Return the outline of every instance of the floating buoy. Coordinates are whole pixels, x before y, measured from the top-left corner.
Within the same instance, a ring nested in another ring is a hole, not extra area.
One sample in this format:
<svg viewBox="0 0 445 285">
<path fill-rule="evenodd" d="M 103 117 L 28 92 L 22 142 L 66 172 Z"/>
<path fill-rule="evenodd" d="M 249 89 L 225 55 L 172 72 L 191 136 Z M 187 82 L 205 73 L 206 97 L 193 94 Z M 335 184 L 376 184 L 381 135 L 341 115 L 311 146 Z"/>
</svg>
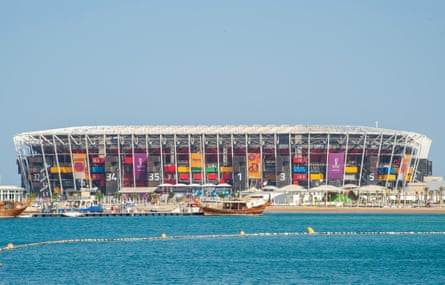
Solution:
<svg viewBox="0 0 445 285">
<path fill-rule="evenodd" d="M 162 239 L 164 239 L 168 236 L 164 233 L 162 233 L 161 236 Z"/>
<path fill-rule="evenodd" d="M 240 232 L 240 236 L 244 236 L 245 234 L 245 232 L 241 230 Z"/>
<path fill-rule="evenodd" d="M 13 243 L 8 243 L 7 246 L 8 249 L 13 249 L 14 247 Z"/>
<path fill-rule="evenodd" d="M 308 227 L 307 229 L 307 233 L 310 234 L 314 234 L 315 232 L 313 228 L 312 227 Z"/>
</svg>

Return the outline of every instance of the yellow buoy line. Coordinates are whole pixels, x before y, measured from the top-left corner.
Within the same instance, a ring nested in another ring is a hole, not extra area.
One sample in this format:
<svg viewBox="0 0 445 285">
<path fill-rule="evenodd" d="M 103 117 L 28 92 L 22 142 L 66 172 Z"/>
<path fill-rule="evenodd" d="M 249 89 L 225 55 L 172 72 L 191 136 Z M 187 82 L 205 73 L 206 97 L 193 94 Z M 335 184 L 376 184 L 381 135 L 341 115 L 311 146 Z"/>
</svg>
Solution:
<svg viewBox="0 0 445 285">
<path fill-rule="evenodd" d="M 6 247 L 0 248 L 0 251 L 5 251 L 37 246 L 48 245 L 72 243 L 93 243 L 116 242 L 148 241 L 183 239 L 212 239 L 216 238 L 239 237 L 277 236 L 288 236 L 311 235 L 445 235 L 445 232 L 441 231 L 437 232 L 417 232 L 411 231 L 395 232 L 393 231 L 379 232 L 318 232 L 314 231 L 312 227 L 308 227 L 306 232 L 296 232 L 256 233 L 245 233 L 243 230 L 236 234 L 223 234 L 201 235 L 193 235 L 167 236 L 164 232 L 158 237 L 135 237 L 113 238 L 87 238 L 73 239 L 49 241 L 39 242 L 26 244 L 16 245 L 12 243 L 8 243 Z"/>
</svg>

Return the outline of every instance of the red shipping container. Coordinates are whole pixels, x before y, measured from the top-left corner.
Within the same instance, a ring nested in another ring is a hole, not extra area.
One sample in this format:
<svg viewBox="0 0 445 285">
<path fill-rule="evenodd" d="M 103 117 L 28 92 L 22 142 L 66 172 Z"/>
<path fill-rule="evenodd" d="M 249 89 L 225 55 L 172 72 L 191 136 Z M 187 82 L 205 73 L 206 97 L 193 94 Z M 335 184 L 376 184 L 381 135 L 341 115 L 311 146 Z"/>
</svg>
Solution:
<svg viewBox="0 0 445 285">
<path fill-rule="evenodd" d="M 176 171 L 176 167 L 173 165 L 167 165 L 165 166 L 164 167 L 164 172 L 173 173 Z"/>
<path fill-rule="evenodd" d="M 293 160 L 294 163 L 297 164 L 306 164 L 307 162 L 307 157 L 294 157 Z"/>
<path fill-rule="evenodd" d="M 182 180 L 189 180 L 189 174 L 187 173 L 180 173 L 179 175 L 179 179 Z"/>
<path fill-rule="evenodd" d="M 91 179 L 94 180 L 105 180 L 105 174 L 103 173 L 94 173 L 92 174 L 91 175 Z"/>
<path fill-rule="evenodd" d="M 294 174 L 293 175 L 293 179 L 296 180 L 307 180 L 307 174 L 303 173 L 296 173 Z"/>
<path fill-rule="evenodd" d="M 232 179 L 232 173 L 222 173 L 222 179 L 227 179 L 228 180 Z"/>
<path fill-rule="evenodd" d="M 207 179 L 210 180 L 216 180 L 218 179 L 218 175 L 215 173 L 211 173 L 207 174 Z"/>
<path fill-rule="evenodd" d="M 193 179 L 196 180 L 201 180 L 202 178 L 202 174 L 200 173 L 194 173 L 193 175 Z"/>
<path fill-rule="evenodd" d="M 101 164 L 105 163 L 105 158 L 103 157 L 93 157 L 92 159 L 92 163 L 95 164 Z"/>
</svg>

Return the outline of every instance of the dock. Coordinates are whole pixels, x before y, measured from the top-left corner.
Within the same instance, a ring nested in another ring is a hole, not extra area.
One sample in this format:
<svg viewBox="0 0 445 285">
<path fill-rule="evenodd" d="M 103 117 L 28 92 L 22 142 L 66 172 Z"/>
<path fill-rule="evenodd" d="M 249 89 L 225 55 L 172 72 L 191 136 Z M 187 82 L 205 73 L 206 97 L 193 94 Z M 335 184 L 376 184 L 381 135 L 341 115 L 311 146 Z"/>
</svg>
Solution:
<svg viewBox="0 0 445 285">
<path fill-rule="evenodd" d="M 140 212 L 130 213 L 124 212 L 116 213 L 118 212 L 113 213 L 103 212 L 91 212 L 89 213 L 82 213 L 85 214 L 81 217 L 106 217 L 111 216 L 109 217 L 118 216 L 129 216 L 127 217 L 136 216 L 195 216 L 204 215 L 201 213 L 197 213 L 191 212 L 193 213 L 185 212 L 181 213 L 181 212 L 177 213 L 173 212 Z M 31 213 L 33 214 L 28 214 L 32 217 L 48 218 L 63 217 L 63 213 Z"/>
</svg>

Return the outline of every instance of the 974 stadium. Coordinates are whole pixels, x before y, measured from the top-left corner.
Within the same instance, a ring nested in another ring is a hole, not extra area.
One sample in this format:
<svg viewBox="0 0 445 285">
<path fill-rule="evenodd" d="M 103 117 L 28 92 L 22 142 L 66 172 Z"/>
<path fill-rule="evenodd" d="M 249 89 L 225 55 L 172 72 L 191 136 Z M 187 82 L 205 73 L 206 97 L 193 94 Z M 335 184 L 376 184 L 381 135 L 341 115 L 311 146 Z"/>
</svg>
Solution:
<svg viewBox="0 0 445 285">
<path fill-rule="evenodd" d="M 325 189 L 324 193 L 360 189 L 379 189 L 387 193 L 405 188 L 410 184 L 422 183 L 432 172 L 432 162 L 427 159 L 432 139 L 419 133 L 386 129 L 376 127 L 299 125 L 291 126 L 255 126 L 101 126 L 75 127 L 27 132 L 13 136 L 18 159 L 18 167 L 22 185 L 26 192 L 38 196 L 57 196 L 81 195 L 85 191 L 98 191 L 105 196 L 132 195 L 137 199 L 144 199 L 154 192 L 165 191 L 181 192 L 208 189 L 226 189 L 230 194 L 253 190 L 282 190 L 308 192 Z"/>
</svg>

